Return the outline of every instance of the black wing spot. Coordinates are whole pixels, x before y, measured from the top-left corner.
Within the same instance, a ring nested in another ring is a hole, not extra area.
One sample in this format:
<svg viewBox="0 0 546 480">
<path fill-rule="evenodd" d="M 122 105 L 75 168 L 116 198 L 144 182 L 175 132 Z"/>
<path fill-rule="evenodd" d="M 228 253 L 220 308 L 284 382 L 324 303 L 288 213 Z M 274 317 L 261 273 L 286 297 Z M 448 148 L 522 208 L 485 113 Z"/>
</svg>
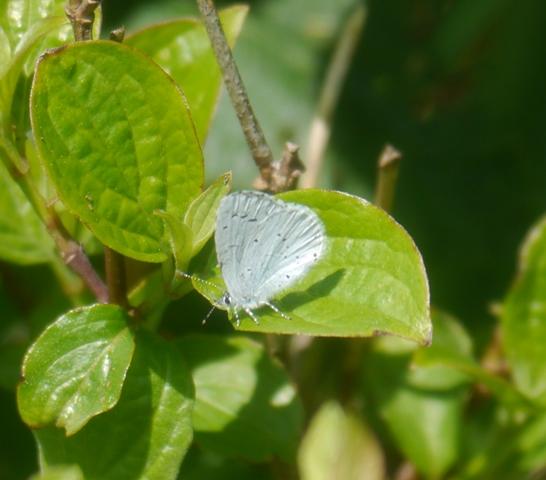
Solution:
<svg viewBox="0 0 546 480">
<path fill-rule="evenodd" d="M 248 214 L 244 214 L 239 217 L 242 219 L 244 219 L 248 217 Z"/>
<path fill-rule="evenodd" d="M 290 279 L 290 275 L 288 273 L 286 276 L 287 279 Z"/>
<path fill-rule="evenodd" d="M 237 213 L 233 213 L 231 217 L 233 218 L 238 217 L 238 214 Z"/>
<path fill-rule="evenodd" d="M 250 222 L 257 222 L 257 218 L 251 218 L 247 221 Z"/>
<path fill-rule="evenodd" d="M 256 237 L 254 240 L 254 243 L 258 243 L 258 239 Z"/>
<path fill-rule="evenodd" d="M 229 227 L 226 225 L 225 225 L 223 226 L 223 230 L 225 230 Z"/>
</svg>

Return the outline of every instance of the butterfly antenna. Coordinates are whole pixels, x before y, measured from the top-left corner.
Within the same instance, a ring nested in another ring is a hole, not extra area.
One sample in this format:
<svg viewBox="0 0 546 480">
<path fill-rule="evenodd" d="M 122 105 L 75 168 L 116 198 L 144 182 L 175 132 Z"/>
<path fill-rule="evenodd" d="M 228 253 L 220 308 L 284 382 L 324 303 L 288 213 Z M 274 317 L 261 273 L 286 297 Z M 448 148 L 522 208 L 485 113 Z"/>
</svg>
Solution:
<svg viewBox="0 0 546 480">
<path fill-rule="evenodd" d="M 209 311 L 202 321 L 202 325 L 205 325 L 209 318 L 213 312 L 217 307 L 213 304 L 212 308 Z"/>
<path fill-rule="evenodd" d="M 192 274 L 189 274 L 185 272 L 178 270 L 177 269 L 176 274 L 176 275 L 191 280 L 197 280 L 197 281 L 214 288 L 219 289 L 220 287 L 216 284 Z"/>
</svg>

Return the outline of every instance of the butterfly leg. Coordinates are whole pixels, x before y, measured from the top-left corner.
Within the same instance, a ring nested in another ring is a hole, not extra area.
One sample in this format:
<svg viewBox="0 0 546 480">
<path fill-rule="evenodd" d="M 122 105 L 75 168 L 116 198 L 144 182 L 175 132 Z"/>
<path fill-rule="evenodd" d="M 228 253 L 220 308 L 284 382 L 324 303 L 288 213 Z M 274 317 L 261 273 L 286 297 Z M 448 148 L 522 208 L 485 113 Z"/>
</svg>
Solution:
<svg viewBox="0 0 546 480">
<path fill-rule="evenodd" d="M 259 323 L 258 319 L 254 313 L 248 308 L 244 308 L 245 312 L 251 317 L 255 324 L 256 322 L 257 326 Z"/>
<path fill-rule="evenodd" d="M 236 319 L 236 327 L 239 327 L 240 325 L 240 318 L 238 312 L 238 311 L 235 307 L 233 310 L 233 313 Z"/>
<path fill-rule="evenodd" d="M 291 318 L 283 312 L 277 307 L 273 304 L 269 302 L 265 302 L 266 305 L 268 306 L 282 317 L 287 320 L 291 320 Z"/>
</svg>

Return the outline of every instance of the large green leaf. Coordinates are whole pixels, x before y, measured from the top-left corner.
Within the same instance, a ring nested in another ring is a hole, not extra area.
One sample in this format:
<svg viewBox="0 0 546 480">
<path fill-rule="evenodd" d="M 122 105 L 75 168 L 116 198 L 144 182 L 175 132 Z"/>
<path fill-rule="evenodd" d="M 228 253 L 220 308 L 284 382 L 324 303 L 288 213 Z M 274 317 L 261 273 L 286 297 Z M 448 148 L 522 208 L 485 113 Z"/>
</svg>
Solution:
<svg viewBox="0 0 546 480">
<path fill-rule="evenodd" d="M 525 241 L 520 255 L 518 276 L 504 303 L 502 310 L 502 324 L 503 340 L 506 353 L 513 375 L 514 381 L 522 393 L 546 406 L 546 247 L 546 219 L 542 219 L 531 231 Z"/>
<path fill-rule="evenodd" d="M 152 26 L 127 37 L 125 42 L 145 52 L 167 71 L 182 88 L 188 100 L 200 142 L 204 142 L 206 137 L 219 94 L 221 82 L 221 73 L 211 48 L 209 39 L 204 27 L 198 19 L 186 18 Z M 241 29 L 248 10 L 247 6 L 237 5 L 218 12 L 229 44 L 233 47 Z"/>
<path fill-rule="evenodd" d="M 197 440 L 207 448 L 218 453 L 260 461 L 275 455 L 290 459 L 294 456 L 303 420 L 301 403 L 281 366 L 269 359 L 262 346 L 244 337 L 220 337 L 209 335 L 192 335 L 179 340 L 178 345 L 191 368 L 196 390 L 196 399 L 193 421 Z"/>
<path fill-rule="evenodd" d="M 86 480 L 119 480 L 123 479 L 174 480 L 177 476 L 181 461 L 192 439 L 191 416 L 193 401 L 193 388 L 190 375 L 177 349 L 163 340 L 146 333 L 136 335 L 135 355 L 127 376 L 120 400 L 112 410 L 92 419 L 81 431 L 67 438 L 61 430 L 50 427 L 34 431 L 39 444 L 40 462 L 43 469 L 58 465 L 78 464 Z"/>
<path fill-rule="evenodd" d="M 356 480 L 364 479 L 369 480 L 383 480 L 385 476 L 385 468 L 383 454 L 380 446 L 374 436 L 366 427 L 362 420 L 353 414 L 345 412 L 341 406 L 333 401 L 323 405 L 312 419 L 301 445 L 299 453 L 299 469 L 302 480 L 329 480 L 333 479 Z"/>
<path fill-rule="evenodd" d="M 31 98 L 31 118 L 38 149 L 47 165 L 60 197 L 69 209 L 81 218 L 102 242 L 125 255 L 144 261 L 158 262 L 167 257 L 161 249 L 164 231 L 163 222 L 153 211 L 162 210 L 176 216 L 182 215 L 190 201 L 200 192 L 203 176 L 202 155 L 185 99 L 169 77 L 146 56 L 131 48 L 114 42 L 99 41 L 78 43 L 44 54 L 37 67 Z"/>
<path fill-rule="evenodd" d="M 240 329 L 259 332 L 337 336 L 370 336 L 382 333 L 394 334 L 424 343 L 430 342 L 431 326 L 429 315 L 429 296 L 427 278 L 421 257 L 414 243 L 405 230 L 382 210 L 357 197 L 337 192 L 317 190 L 303 190 L 282 194 L 280 198 L 309 206 L 317 213 L 325 225 L 328 245 L 326 253 L 302 280 L 273 301 L 291 319 L 285 319 L 266 308 L 256 310 L 260 323 L 256 324 L 243 313 Z M 219 291 L 208 291 L 196 280 L 195 285 L 213 301 L 218 299 Z"/>
<path fill-rule="evenodd" d="M 17 183 L 12 179 L 3 163 L 0 161 L 0 259 L 22 264 L 30 264 L 46 262 L 52 259 L 54 254 L 54 245 L 46 229 L 24 193 Z"/>
<path fill-rule="evenodd" d="M 133 354 L 134 344 L 126 313 L 119 306 L 98 304 L 88 307 L 75 309 L 61 317 L 47 328 L 32 346 L 24 359 L 22 372 L 23 380 L 18 389 L 18 406 L 23 420 L 34 429 L 53 424 L 65 428 L 67 435 L 71 435 L 79 430 L 94 416 L 112 408 L 119 399 L 125 376 Z"/>
</svg>

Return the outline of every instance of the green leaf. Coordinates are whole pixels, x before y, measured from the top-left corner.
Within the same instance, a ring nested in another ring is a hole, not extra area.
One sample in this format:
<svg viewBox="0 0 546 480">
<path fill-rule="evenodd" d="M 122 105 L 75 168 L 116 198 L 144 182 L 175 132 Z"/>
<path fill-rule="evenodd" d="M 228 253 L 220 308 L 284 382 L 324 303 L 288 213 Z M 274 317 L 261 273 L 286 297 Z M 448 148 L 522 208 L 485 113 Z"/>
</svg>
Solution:
<svg viewBox="0 0 546 480">
<path fill-rule="evenodd" d="M 426 349 L 421 348 L 415 349 L 412 360 L 413 364 L 419 366 L 413 373 L 413 382 L 421 388 L 448 389 L 469 383 L 470 379 L 467 371 L 470 366 L 478 367 L 473 355 L 471 338 L 457 319 L 443 311 L 432 310 L 433 333 L 433 343 Z"/>
<path fill-rule="evenodd" d="M 33 475 L 30 480 L 85 480 L 81 471 L 78 466 L 60 466 L 56 467 L 50 468 L 40 474 Z"/>
<path fill-rule="evenodd" d="M 385 422 L 397 446 L 419 471 L 429 478 L 440 478 L 454 463 L 458 459 L 460 434 L 466 389 L 460 385 L 449 388 L 450 381 L 456 385 L 460 379 L 458 372 L 443 366 L 443 375 L 453 375 L 449 382 L 441 378 L 440 371 L 415 367 L 410 370 L 411 351 L 415 347 L 405 340 L 392 337 L 384 337 L 374 341 L 372 352 L 364 361 L 365 369 L 365 379 L 369 383 L 378 411 Z"/>
<path fill-rule="evenodd" d="M 530 398 L 536 400 L 542 405 L 546 405 L 546 364 L 544 360 L 546 356 L 546 218 L 542 218 L 532 229 L 525 240 L 520 254 L 518 275 L 503 305 L 501 321 L 504 346 L 507 358 L 512 371 L 514 381 L 519 390 Z"/>
<path fill-rule="evenodd" d="M 427 278 L 421 257 L 414 243 L 405 230 L 382 210 L 357 197 L 333 191 L 311 190 L 301 190 L 282 194 L 280 198 L 309 206 L 317 213 L 325 225 L 328 244 L 326 253 L 301 281 L 273 301 L 291 319 L 285 319 L 264 307 L 256 311 L 261 323 L 255 324 L 247 315 L 242 314 L 240 329 L 265 333 L 277 333 L 331 336 L 372 336 L 381 333 L 394 334 L 423 343 L 430 343 L 431 323 L 429 315 L 429 296 Z M 218 292 L 209 292 L 193 282 L 212 302 L 218 299 Z M 214 272 L 208 272 L 204 274 L 208 279 Z"/>
<path fill-rule="evenodd" d="M 156 25 L 145 29 L 127 37 L 125 42 L 145 52 L 167 71 L 182 88 L 188 100 L 200 142 L 204 143 L 219 95 L 221 83 L 221 73 L 211 48 L 209 39 L 204 27 L 198 19 L 186 18 Z M 241 29 L 248 10 L 248 6 L 238 5 L 223 10 L 219 13 L 223 28 L 229 45 L 233 47 Z"/>
<path fill-rule="evenodd" d="M 24 265 L 48 262 L 54 257 L 54 244 L 42 222 L 20 187 L 11 177 L 4 164 L 0 161 L 0 259 Z"/>
<path fill-rule="evenodd" d="M 458 320 L 444 312 L 433 310 L 432 314 L 434 335 L 434 339 L 430 347 L 425 349 L 411 349 L 414 353 L 412 359 L 412 365 L 419 368 L 414 369 L 414 381 L 424 388 L 432 388 L 438 390 L 444 388 L 449 389 L 472 381 L 484 386 L 502 403 L 510 409 L 527 410 L 533 409 L 533 405 L 509 382 L 505 378 L 493 374 L 485 369 L 477 362 L 472 353 L 471 339 Z"/>
<path fill-rule="evenodd" d="M 193 388 L 190 375 L 176 347 L 155 336 L 142 332 L 136 335 L 135 354 L 119 401 L 113 409 L 93 419 L 79 432 L 67 438 L 61 430 L 50 427 L 33 432 L 39 443 L 40 463 L 43 468 L 66 464 L 78 464 L 87 480 L 109 480 L 132 479 L 167 480 L 176 479 L 180 464 L 192 440 L 191 413 L 193 402 Z"/>
<path fill-rule="evenodd" d="M 19 98 L 13 98 L 18 79 L 22 72 L 25 64 L 31 55 L 45 36 L 56 30 L 61 26 L 65 24 L 66 20 L 61 17 L 45 18 L 32 25 L 22 38 L 16 49 L 10 62 L 0 68 L 0 118 L 4 126 L 7 124 L 8 116 L 14 100 L 19 102 Z"/>
<path fill-rule="evenodd" d="M 11 52 L 10 43 L 6 33 L 0 25 L 0 78 L 3 74 L 4 69 L 8 65 L 11 57 Z"/>
<path fill-rule="evenodd" d="M 158 262 L 165 260 L 166 254 L 161 250 L 164 234 L 163 221 L 153 213 L 158 209 L 176 216 L 181 216 L 192 199 L 200 192 L 203 179 L 202 155 L 184 97 L 165 73 L 144 55 L 131 48 L 114 42 L 98 41 L 76 43 L 43 55 L 37 67 L 31 95 L 31 118 L 38 149 L 62 200 L 71 211 L 80 217 L 103 243 L 127 256 L 143 261 Z"/>
<path fill-rule="evenodd" d="M 543 470 L 546 463 L 546 414 L 543 410 L 540 414 L 528 421 L 514 440 L 516 453 L 516 461 L 522 472 L 537 471 Z"/>
<path fill-rule="evenodd" d="M 193 236 L 191 229 L 184 223 L 182 219 L 177 218 L 165 212 L 155 212 L 163 221 L 173 257 L 163 263 L 163 276 L 166 283 L 166 290 L 171 298 L 178 298 L 191 291 L 191 284 L 188 278 L 178 272 L 186 273 L 188 269 L 188 265 L 191 259 Z"/>
<path fill-rule="evenodd" d="M 295 453 L 303 420 L 301 403 L 285 372 L 278 364 L 270 359 L 260 345 L 244 337 L 219 337 L 211 335 L 192 335 L 179 340 L 178 345 L 191 368 L 196 390 L 196 400 L 193 418 L 197 441 L 208 449 L 220 454 L 245 458 L 254 461 L 262 461 L 275 455 L 291 460 Z"/>
<path fill-rule="evenodd" d="M 65 18 L 64 23 L 68 22 L 65 16 L 64 7 L 66 3 L 65 0 L 0 0 L 0 25 L 5 31 L 8 37 L 13 51 L 19 45 L 22 39 L 33 26 L 43 18 L 55 16 L 61 18 Z"/>
<path fill-rule="evenodd" d="M 231 173 L 226 173 L 218 179 L 203 192 L 200 196 L 193 200 L 185 214 L 184 221 L 193 233 L 193 245 L 191 255 L 193 258 L 199 252 L 214 233 L 216 221 L 216 212 L 223 197 L 228 194 L 231 188 Z"/>
<path fill-rule="evenodd" d="M 165 212 L 155 212 L 163 220 L 175 262 L 176 269 L 185 272 L 188 264 L 191 258 L 193 237 L 192 231 L 182 220 L 171 215 Z"/>
<path fill-rule="evenodd" d="M 129 318 L 118 306 L 98 304 L 88 307 L 78 308 L 62 316 L 45 330 L 28 351 L 23 363 L 22 374 L 23 380 L 18 389 L 18 406 L 23 420 L 34 429 L 52 424 L 65 428 L 67 435 L 72 435 L 83 427 L 92 417 L 112 408 L 118 401 L 127 370 L 130 364 L 134 347 L 133 337 L 128 325 Z"/>
<path fill-rule="evenodd" d="M 330 402 L 323 405 L 312 419 L 299 450 L 299 467 L 302 480 L 326 480 L 335 479 L 356 480 L 360 479 L 373 480 L 381 480 L 385 478 L 385 468 L 383 454 L 380 446 L 374 436 L 366 427 L 362 420 L 352 414 L 345 412 L 340 405 L 334 402 Z"/>
<path fill-rule="evenodd" d="M 179 478 L 185 480 L 202 480 L 206 479 L 223 480 L 275 480 L 269 464 L 254 464 L 234 458 L 225 457 L 210 451 L 195 447 L 190 449 L 183 463 Z"/>
</svg>

